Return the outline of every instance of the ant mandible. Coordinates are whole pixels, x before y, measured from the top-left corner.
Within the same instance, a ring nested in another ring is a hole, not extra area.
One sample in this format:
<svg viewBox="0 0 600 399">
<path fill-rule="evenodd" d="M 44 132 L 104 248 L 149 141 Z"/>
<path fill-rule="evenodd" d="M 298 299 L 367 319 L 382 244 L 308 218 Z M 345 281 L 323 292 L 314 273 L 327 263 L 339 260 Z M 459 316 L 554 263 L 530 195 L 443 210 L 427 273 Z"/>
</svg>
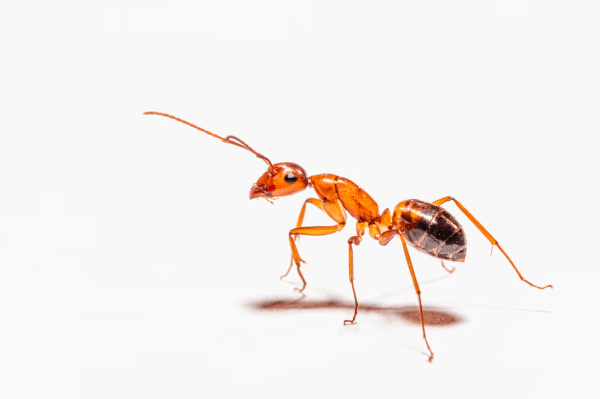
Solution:
<svg viewBox="0 0 600 399">
<path fill-rule="evenodd" d="M 356 235 L 349 238 L 349 275 L 355 301 L 354 316 L 349 320 L 344 320 L 344 324 L 354 323 L 359 308 L 354 286 L 353 259 L 353 245 L 358 247 L 367 228 L 370 236 L 384 246 L 397 236 L 401 241 L 408 266 L 418 298 L 421 324 L 424 339 L 430 354 L 428 361 L 432 362 L 434 355 L 426 338 L 420 290 L 408 250 L 407 243 L 419 251 L 440 259 L 445 269 L 444 260 L 459 262 L 464 262 L 467 250 L 466 234 L 457 219 L 440 205 L 452 200 L 490 242 L 500 250 L 510 263 L 522 281 L 538 289 L 552 288 L 552 284 L 541 287 L 527 281 L 498 242 L 460 202 L 451 196 L 446 196 L 431 203 L 415 199 L 401 201 L 395 208 L 392 215 L 387 207 L 381 214 L 376 201 L 364 190 L 348 179 L 332 174 L 320 174 L 309 177 L 303 168 L 298 164 L 287 162 L 272 164 L 268 158 L 254 150 L 244 142 L 235 136 L 228 136 L 224 138 L 179 118 L 165 113 L 149 111 L 144 115 L 161 115 L 181 122 L 228 143 L 248 150 L 267 163 L 269 169 L 251 186 L 250 199 L 263 198 L 268 201 L 300 192 L 308 187 L 314 189 L 319 198 L 309 198 L 303 204 L 296 226 L 289 233 L 289 239 L 292 255 L 289 269 L 281 278 L 286 277 L 295 262 L 303 287 L 294 289 L 301 293 L 307 286 L 300 268 L 304 262 L 300 257 L 295 241 L 301 235 L 321 236 L 330 234 L 343 230 L 347 220 L 346 212 L 356 219 Z M 332 226 L 323 226 L 301 227 L 308 202 L 326 213 L 336 224 Z"/>
</svg>

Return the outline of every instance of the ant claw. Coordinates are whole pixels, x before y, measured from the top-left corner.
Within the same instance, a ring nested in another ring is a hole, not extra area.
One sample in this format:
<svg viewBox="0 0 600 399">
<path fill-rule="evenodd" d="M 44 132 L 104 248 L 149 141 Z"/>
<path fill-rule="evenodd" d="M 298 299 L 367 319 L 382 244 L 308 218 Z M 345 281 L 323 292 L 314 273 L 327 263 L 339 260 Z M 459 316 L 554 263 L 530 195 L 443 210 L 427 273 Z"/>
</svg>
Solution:
<svg viewBox="0 0 600 399">
<path fill-rule="evenodd" d="M 427 361 L 428 363 L 432 363 L 433 361 L 434 356 L 432 353 L 431 355 L 428 359 Z"/>
<path fill-rule="evenodd" d="M 352 320 L 344 320 L 344 325 L 347 325 L 348 322 L 348 324 L 352 324 L 354 323 L 354 319 Z"/>
</svg>

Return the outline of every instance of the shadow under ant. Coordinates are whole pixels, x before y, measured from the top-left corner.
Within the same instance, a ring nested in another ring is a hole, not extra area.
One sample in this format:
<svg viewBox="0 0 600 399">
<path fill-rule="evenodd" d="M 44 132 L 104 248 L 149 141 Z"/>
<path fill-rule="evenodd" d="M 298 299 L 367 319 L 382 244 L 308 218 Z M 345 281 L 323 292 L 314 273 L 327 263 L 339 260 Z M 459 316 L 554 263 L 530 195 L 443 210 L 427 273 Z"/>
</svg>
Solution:
<svg viewBox="0 0 600 399">
<path fill-rule="evenodd" d="M 343 302 L 337 299 L 317 300 L 309 300 L 304 296 L 297 299 L 291 300 L 266 300 L 250 302 L 246 305 L 255 310 L 262 311 L 272 311 L 306 310 L 321 309 L 347 309 L 351 314 L 354 310 L 354 304 L 349 302 Z M 380 314 L 387 318 L 390 317 L 397 318 L 414 325 L 421 326 L 419 307 L 414 305 L 395 306 L 391 307 L 368 304 L 359 304 L 359 314 L 363 312 L 371 312 Z M 448 327 L 460 324 L 465 321 L 464 317 L 438 308 L 423 307 L 424 324 L 427 326 L 436 327 Z"/>
<path fill-rule="evenodd" d="M 333 309 L 340 308 L 349 309 L 350 313 L 354 311 L 354 304 L 349 302 L 343 302 L 336 299 L 320 300 L 314 300 L 306 299 L 305 293 L 300 293 L 301 297 L 291 300 L 269 300 L 249 302 L 247 305 L 254 310 L 265 311 L 279 311 L 313 309 Z M 370 312 L 382 314 L 386 318 L 392 317 L 397 318 L 414 325 L 421 325 L 419 307 L 415 305 L 409 305 L 389 307 L 360 303 L 359 308 L 359 312 Z M 437 327 L 449 327 L 462 323 L 466 320 L 460 315 L 433 307 L 423 307 L 424 324 L 428 326 Z M 419 285 L 424 286 L 446 278 L 456 270 L 454 268 L 446 274 L 442 276 L 424 281 Z M 295 282 L 282 280 L 290 284 L 298 284 Z"/>
</svg>

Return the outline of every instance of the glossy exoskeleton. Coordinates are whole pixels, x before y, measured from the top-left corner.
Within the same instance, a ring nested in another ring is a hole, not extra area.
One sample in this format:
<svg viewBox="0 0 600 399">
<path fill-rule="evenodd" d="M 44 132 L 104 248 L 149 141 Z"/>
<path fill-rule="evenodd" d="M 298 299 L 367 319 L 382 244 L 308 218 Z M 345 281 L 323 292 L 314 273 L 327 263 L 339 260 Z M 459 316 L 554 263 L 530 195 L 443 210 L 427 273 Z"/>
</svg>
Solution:
<svg viewBox="0 0 600 399">
<path fill-rule="evenodd" d="M 289 230 L 289 239 L 292 255 L 289 269 L 282 277 L 286 276 L 294 264 L 303 283 L 302 288 L 295 288 L 301 293 L 307 285 L 301 270 L 302 261 L 297 248 L 295 239 L 301 235 L 319 236 L 334 233 L 343 229 L 347 221 L 347 211 L 356 221 L 356 235 L 349 238 L 349 275 L 355 301 L 355 310 L 352 319 L 344 320 L 344 324 L 354 322 L 357 316 L 358 304 L 354 285 L 353 262 L 353 246 L 359 245 L 365 232 L 385 247 L 396 235 L 401 241 L 418 299 L 423 336 L 430 354 L 428 361 L 432 361 L 434 356 L 426 337 L 421 300 L 421 294 L 407 246 L 410 245 L 420 251 L 442 260 L 442 267 L 444 260 L 459 262 L 464 262 L 467 250 L 467 244 L 465 232 L 455 217 L 440 205 L 452 200 L 490 242 L 500 250 L 510 263 L 522 281 L 535 288 L 542 289 L 553 287 L 549 285 L 542 287 L 535 285 L 524 279 L 512 261 L 496 240 L 460 202 L 452 197 L 447 196 L 430 203 L 415 199 L 401 201 L 394 209 L 393 214 L 387 209 L 380 213 L 377 202 L 365 191 L 349 179 L 331 174 L 322 174 L 309 177 L 304 169 L 299 165 L 288 162 L 273 164 L 263 155 L 258 153 L 237 137 L 231 136 L 224 138 L 174 116 L 157 112 L 146 112 L 145 114 L 161 115 L 184 123 L 225 142 L 248 150 L 267 163 L 268 169 L 253 185 L 250 191 L 250 199 L 263 198 L 269 201 L 300 192 L 307 188 L 313 188 L 318 198 L 309 198 L 304 202 L 295 228 Z M 302 227 L 306 207 L 309 203 L 324 211 L 336 224 L 329 226 Z"/>
</svg>

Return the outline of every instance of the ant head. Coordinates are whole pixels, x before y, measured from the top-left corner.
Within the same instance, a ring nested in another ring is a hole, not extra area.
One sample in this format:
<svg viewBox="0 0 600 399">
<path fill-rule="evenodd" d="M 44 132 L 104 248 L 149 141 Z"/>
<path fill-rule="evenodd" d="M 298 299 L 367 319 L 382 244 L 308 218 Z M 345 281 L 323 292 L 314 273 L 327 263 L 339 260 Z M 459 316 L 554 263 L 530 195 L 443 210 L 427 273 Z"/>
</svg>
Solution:
<svg viewBox="0 0 600 399">
<path fill-rule="evenodd" d="M 250 199 L 257 198 L 264 198 L 268 201 L 283 196 L 291 195 L 301 191 L 310 185 L 306 172 L 302 167 L 294 163 L 280 163 L 273 165 L 269 159 L 256 151 L 243 141 L 235 136 L 228 136 L 224 138 L 175 116 L 159 112 L 149 111 L 144 113 L 146 115 L 159 115 L 173 119 L 190 126 L 218 139 L 225 143 L 231 144 L 244 149 L 252 153 L 265 162 L 269 167 L 268 171 L 264 173 L 252 187 L 250 193 Z"/>
<path fill-rule="evenodd" d="M 305 171 L 301 166 L 294 163 L 285 162 L 275 164 L 270 167 L 268 171 L 263 174 L 252 187 L 250 191 L 250 199 L 258 198 L 273 199 L 294 194 L 303 190 L 309 185 L 308 177 Z"/>
</svg>

